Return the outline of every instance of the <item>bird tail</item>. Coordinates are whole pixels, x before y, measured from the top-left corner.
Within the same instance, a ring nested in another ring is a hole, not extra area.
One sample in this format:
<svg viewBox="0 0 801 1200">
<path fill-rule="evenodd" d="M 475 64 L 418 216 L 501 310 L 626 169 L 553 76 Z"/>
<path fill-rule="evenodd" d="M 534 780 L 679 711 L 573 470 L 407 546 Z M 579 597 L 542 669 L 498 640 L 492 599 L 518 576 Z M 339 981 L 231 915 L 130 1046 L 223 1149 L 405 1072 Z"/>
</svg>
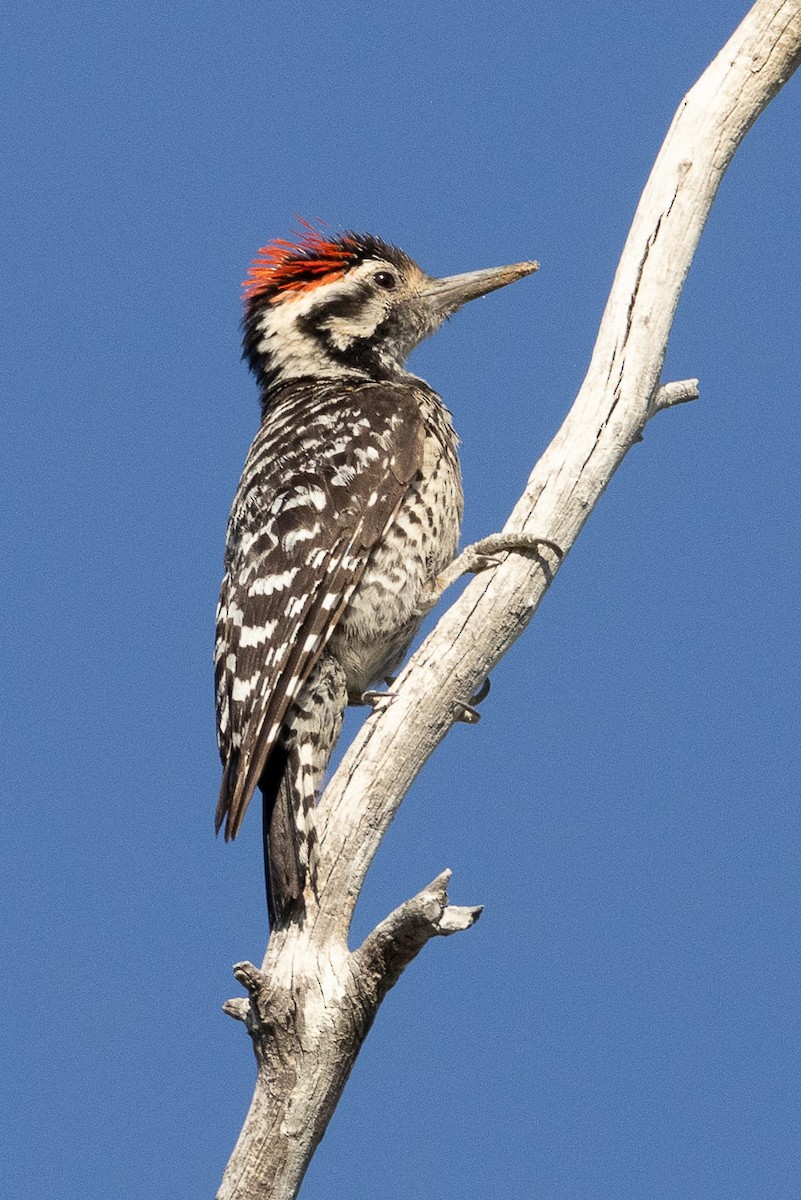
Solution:
<svg viewBox="0 0 801 1200">
<path fill-rule="evenodd" d="M 294 740 L 289 746 L 280 744 L 273 750 L 259 784 L 263 799 L 263 835 L 265 880 L 268 912 L 271 927 L 283 922 L 302 907 L 307 877 L 316 889 L 317 859 L 317 845 L 314 821 L 314 781 L 304 761 L 307 756 Z"/>
</svg>

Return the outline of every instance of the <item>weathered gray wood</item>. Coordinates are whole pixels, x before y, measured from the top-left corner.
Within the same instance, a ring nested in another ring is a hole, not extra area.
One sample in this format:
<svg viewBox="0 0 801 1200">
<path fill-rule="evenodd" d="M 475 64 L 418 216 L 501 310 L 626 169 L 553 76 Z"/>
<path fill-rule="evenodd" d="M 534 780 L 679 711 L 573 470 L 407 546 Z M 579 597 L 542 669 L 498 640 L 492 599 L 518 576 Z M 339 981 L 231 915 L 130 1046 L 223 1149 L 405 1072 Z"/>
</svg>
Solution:
<svg viewBox="0 0 801 1200">
<path fill-rule="evenodd" d="M 319 900 L 308 894 L 306 921 L 273 932 L 261 969 L 241 963 L 234 970 L 249 996 L 227 1002 L 225 1011 L 245 1023 L 254 1043 L 259 1072 L 252 1104 L 219 1190 L 218 1200 L 292 1200 L 384 995 L 430 938 L 470 928 L 481 909 L 449 906 L 446 871 L 382 922 L 353 953 L 347 946 L 348 931 L 359 892 L 378 845 L 411 782 L 477 688 L 529 622 L 561 563 L 560 555 L 545 545 L 522 552 L 497 550 L 504 560 L 479 574 L 444 616 L 363 728 L 329 786 L 318 810 L 320 841 Z M 536 467 L 503 532 L 549 539 L 566 553 L 619 465 L 653 414 L 697 396 L 696 380 L 661 385 L 660 376 L 676 305 L 718 185 L 744 134 L 800 63 L 801 55 L 801 0 L 758 0 L 736 32 L 680 105 L 644 191 L 617 270 L 586 379 L 567 418 Z"/>
</svg>

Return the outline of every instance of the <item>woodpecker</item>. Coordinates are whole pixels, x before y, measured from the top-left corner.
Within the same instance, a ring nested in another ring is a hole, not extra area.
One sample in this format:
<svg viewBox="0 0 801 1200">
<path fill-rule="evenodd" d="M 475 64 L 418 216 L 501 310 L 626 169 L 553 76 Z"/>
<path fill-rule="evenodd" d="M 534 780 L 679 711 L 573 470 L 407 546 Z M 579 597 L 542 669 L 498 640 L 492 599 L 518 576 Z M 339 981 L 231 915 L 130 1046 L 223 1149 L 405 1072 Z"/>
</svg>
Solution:
<svg viewBox="0 0 801 1200">
<path fill-rule="evenodd" d="M 316 795 L 340 732 L 346 704 L 362 704 L 365 691 L 391 675 L 405 655 L 425 613 L 438 575 L 454 559 L 464 503 L 452 417 L 436 393 L 404 367 L 409 353 L 466 302 L 535 272 L 537 263 L 526 262 L 442 278 L 429 277 L 405 252 L 373 236 L 351 232 L 329 236 L 306 222 L 294 241 L 279 239 L 260 249 L 244 283 L 243 355 L 260 385 L 262 423 L 249 451 L 228 523 L 223 580 L 217 614 L 215 669 L 218 744 L 224 770 L 215 819 L 228 841 L 236 836 L 256 787 L 262 791 L 267 894 L 270 924 L 285 923 L 304 908 L 304 889 L 315 886 L 316 850 L 314 811 Z"/>
</svg>

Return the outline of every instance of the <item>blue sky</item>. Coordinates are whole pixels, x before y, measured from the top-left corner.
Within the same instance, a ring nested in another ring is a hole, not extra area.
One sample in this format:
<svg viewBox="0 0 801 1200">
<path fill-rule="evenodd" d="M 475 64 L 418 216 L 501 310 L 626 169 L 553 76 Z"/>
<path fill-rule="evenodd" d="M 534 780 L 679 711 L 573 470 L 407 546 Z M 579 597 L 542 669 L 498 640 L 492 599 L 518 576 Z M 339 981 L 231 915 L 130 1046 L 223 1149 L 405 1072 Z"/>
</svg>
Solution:
<svg viewBox="0 0 801 1200">
<path fill-rule="evenodd" d="M 412 364 L 446 399 L 463 440 L 467 540 L 498 529 L 577 390 L 637 198 L 678 101 L 745 13 L 745 3 L 455 4 L 219 4 L 55 5 L 47 1 L 10 12 L 0 86 L 6 131 L 3 312 L 5 577 L 5 793 L 10 816 L 0 855 L 5 888 L 2 1015 L 4 1178 L 9 1197 L 142 1200 L 166 1191 L 176 1200 L 213 1195 L 250 1098 L 254 1067 L 247 1036 L 219 1008 L 237 989 L 229 965 L 264 951 L 264 910 L 256 813 L 233 848 L 212 837 L 219 768 L 214 740 L 210 653 L 226 518 L 258 412 L 255 387 L 239 360 L 239 283 L 257 246 L 291 231 L 295 212 L 395 240 L 434 274 L 537 257 L 541 274 L 469 307 L 417 353 Z M 448 865 L 454 901 L 487 905 L 475 930 L 429 946 L 386 1000 L 304 1186 L 304 1199 L 446 1197 L 568 1200 L 796 1200 L 801 1186 L 799 1007 L 800 702 L 798 397 L 801 157 L 797 151 L 801 85 L 794 79 L 752 130 L 725 180 L 680 302 L 665 378 L 700 377 L 701 400 L 656 418 L 613 480 L 527 633 L 497 670 L 480 726 L 456 728 L 408 797 L 379 854 L 358 910 L 356 936 Z"/>
</svg>

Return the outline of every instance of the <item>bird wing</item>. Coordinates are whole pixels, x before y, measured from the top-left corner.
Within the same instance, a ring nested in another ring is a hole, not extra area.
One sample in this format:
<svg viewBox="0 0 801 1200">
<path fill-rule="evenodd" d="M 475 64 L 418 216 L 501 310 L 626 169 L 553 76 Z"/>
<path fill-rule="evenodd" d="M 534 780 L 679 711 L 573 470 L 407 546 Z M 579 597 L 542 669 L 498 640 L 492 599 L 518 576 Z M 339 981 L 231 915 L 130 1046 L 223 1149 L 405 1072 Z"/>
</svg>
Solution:
<svg viewBox="0 0 801 1200">
<path fill-rule="evenodd" d="M 323 651 L 363 573 L 372 550 L 392 522 L 423 461 L 424 425 L 412 387 L 387 383 L 345 387 L 341 384 L 313 391 L 296 388 L 268 413 L 252 446 L 229 521 L 226 570 L 218 608 L 216 658 L 218 737 L 224 770 L 216 817 L 217 829 L 225 821 L 225 839 L 235 837 L 290 706 Z"/>
</svg>

